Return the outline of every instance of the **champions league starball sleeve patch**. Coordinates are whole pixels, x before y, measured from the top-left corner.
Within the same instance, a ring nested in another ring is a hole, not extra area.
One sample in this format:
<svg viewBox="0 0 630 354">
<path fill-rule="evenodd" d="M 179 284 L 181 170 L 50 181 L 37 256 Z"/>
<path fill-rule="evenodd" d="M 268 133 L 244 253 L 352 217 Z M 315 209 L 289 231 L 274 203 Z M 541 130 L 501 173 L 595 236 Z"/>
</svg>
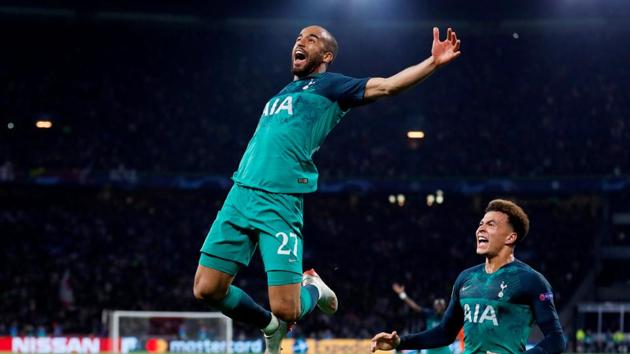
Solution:
<svg viewBox="0 0 630 354">
<path fill-rule="evenodd" d="M 539 296 L 539 300 L 542 301 L 551 301 L 553 298 L 553 293 L 549 292 L 547 293 L 541 293 Z"/>
</svg>

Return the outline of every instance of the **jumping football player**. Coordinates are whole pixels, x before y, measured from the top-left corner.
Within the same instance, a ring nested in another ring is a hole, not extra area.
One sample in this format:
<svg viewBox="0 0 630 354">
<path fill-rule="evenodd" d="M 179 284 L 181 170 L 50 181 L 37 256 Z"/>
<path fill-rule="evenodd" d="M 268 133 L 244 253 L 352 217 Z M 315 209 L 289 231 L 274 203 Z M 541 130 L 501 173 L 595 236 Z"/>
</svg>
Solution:
<svg viewBox="0 0 630 354">
<path fill-rule="evenodd" d="M 264 107 L 256 130 L 233 177 L 234 183 L 204 242 L 194 282 L 194 296 L 235 320 L 258 326 L 265 335 L 267 353 L 279 353 L 281 341 L 287 331 L 287 326 L 308 314 L 317 305 L 324 313 L 334 314 L 338 306 L 336 295 L 313 270 L 302 273 L 303 239 L 303 194 L 316 191 L 318 173 L 312 158 L 328 134 L 351 108 L 399 93 L 412 87 L 460 55 L 460 43 L 455 32 L 448 28 L 445 42 L 440 40 L 438 28 L 434 28 L 431 55 L 423 61 L 387 78 L 378 77 L 358 79 L 326 71 L 338 53 L 338 43 L 330 32 L 319 26 L 310 26 L 301 30 L 291 51 L 293 80 L 269 100 Z M 268 281 L 268 291 L 271 311 L 267 311 L 231 282 L 241 268 L 247 266 L 257 246 L 259 246 Z"/>
</svg>

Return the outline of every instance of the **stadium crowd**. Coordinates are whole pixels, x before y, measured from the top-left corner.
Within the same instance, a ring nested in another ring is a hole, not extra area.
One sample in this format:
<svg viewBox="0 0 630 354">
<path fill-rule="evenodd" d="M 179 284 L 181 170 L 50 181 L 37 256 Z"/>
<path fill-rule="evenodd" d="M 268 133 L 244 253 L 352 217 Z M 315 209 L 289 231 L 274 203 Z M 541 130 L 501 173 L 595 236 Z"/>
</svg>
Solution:
<svg viewBox="0 0 630 354">
<path fill-rule="evenodd" d="M 7 39 L 13 55 L 0 57 L 0 115 L 3 120 L 0 165 L 10 165 L 16 177 L 44 170 L 66 170 L 107 171 L 120 168 L 141 172 L 197 173 L 231 175 L 256 126 L 265 101 L 290 81 L 289 52 L 298 29 L 284 27 L 254 31 L 218 29 L 107 27 L 86 24 L 78 30 L 73 25 L 25 29 L 21 37 Z M 415 177 L 504 176 L 532 177 L 570 175 L 593 175 L 616 176 L 628 173 L 630 128 L 624 116 L 630 101 L 628 82 L 629 69 L 623 58 L 630 57 L 630 47 L 617 45 L 614 33 L 590 33 L 587 37 L 566 33 L 531 31 L 515 38 L 511 32 L 479 35 L 465 34 L 464 57 L 409 93 L 352 111 L 315 156 L 324 179 L 355 177 L 387 179 Z M 389 31 L 387 35 L 374 31 L 361 36 L 340 32 L 341 52 L 331 70 L 355 76 L 387 75 L 427 57 L 432 33 L 428 27 L 424 36 L 414 29 Z M 410 129 L 423 130 L 427 136 L 421 141 L 410 141 L 405 134 Z M 35 129 L 34 120 L 45 119 L 53 121 L 53 129 Z M 606 51 L 607 55 L 583 55 L 587 51 L 597 53 Z M 563 47 L 560 52 L 553 47 L 560 41 Z"/>
<path fill-rule="evenodd" d="M 0 227 L 13 240 L 6 243 L 0 276 L 1 332 L 8 333 L 13 326 L 19 334 L 35 333 L 40 326 L 47 332 L 102 334 L 101 313 L 104 309 L 155 310 L 207 310 L 192 299 L 192 279 L 199 255 L 198 251 L 223 197 L 222 193 L 202 191 L 120 191 L 105 189 L 84 190 L 56 188 L 14 188 L 0 192 Z M 302 321 L 295 332 L 317 337 L 367 337 L 383 328 L 417 329 L 422 327 L 422 320 L 407 309 L 390 288 L 393 282 L 402 283 L 421 304 L 429 306 L 434 297 L 450 297 L 450 289 L 459 271 L 483 261 L 475 253 L 474 232 L 488 197 L 446 197 L 443 204 L 428 207 L 424 196 L 408 195 L 403 206 L 390 203 L 387 195 L 375 194 L 322 195 L 308 196 L 306 201 L 304 266 L 316 268 L 339 295 L 341 306 L 338 314 L 331 318 L 318 313 Z M 521 200 L 532 220 L 532 232 L 517 249 L 517 256 L 547 276 L 554 288 L 557 305 L 561 308 L 570 297 L 589 264 L 588 246 L 599 231 L 596 217 L 600 210 L 596 197 Z M 266 304 L 266 278 L 257 255 L 250 268 L 243 270 L 235 282 L 260 302 Z M 237 335 L 256 336 L 258 331 L 238 326 Z"/>
<path fill-rule="evenodd" d="M 23 186 L 23 177 L 50 171 L 106 171 L 126 182 L 149 173 L 232 175 L 253 131 L 266 100 L 289 82 L 289 51 L 298 30 L 271 26 L 254 32 L 215 28 L 107 26 L 92 24 L 53 26 L 39 23 L 23 29 L 22 35 L 5 38 L 12 55 L 0 55 L 0 183 L 0 227 L 4 252 L 0 260 L 0 335 L 66 334 L 71 333 L 104 334 L 101 313 L 104 309 L 165 310 L 208 310 L 192 299 L 192 280 L 201 243 L 225 196 L 222 191 L 138 190 Z M 495 177 L 542 178 L 550 176 L 620 176 L 630 174 L 629 73 L 630 46 L 620 45 L 614 33 L 589 33 L 587 38 L 564 32 L 543 33 L 535 30 L 518 35 L 509 31 L 464 37 L 463 58 L 407 94 L 352 111 L 315 156 L 323 181 L 352 178 L 403 179 L 419 177 Z M 379 191 L 366 194 L 315 194 L 306 197 L 304 266 L 315 267 L 340 296 L 340 312 L 332 319 L 317 312 L 300 323 L 295 332 L 314 337 L 369 337 L 382 329 L 399 328 L 409 332 L 423 327 L 422 319 L 410 311 L 391 290 L 391 282 L 400 282 L 421 305 L 429 307 L 435 297 L 447 297 L 458 272 L 481 261 L 474 253 L 473 234 L 486 202 L 495 196 L 446 196 L 445 203 L 428 207 L 423 195 L 408 195 L 403 207 L 388 201 L 388 193 Z M 594 236 L 601 233 L 599 196 L 549 197 L 517 196 L 532 219 L 532 232 L 515 254 L 546 275 L 554 288 L 557 307 L 563 308 L 591 262 Z M 387 75 L 427 57 L 432 33 L 397 27 L 388 33 L 337 33 L 342 52 L 331 69 L 352 76 Z M 261 303 L 266 303 L 266 282 L 260 259 L 256 256 L 251 267 L 242 271 L 235 282 Z M 259 337 L 257 330 L 236 325 L 236 337 Z M 405 133 L 412 129 L 426 132 L 424 140 L 408 140 Z M 52 120 L 52 129 L 35 129 L 35 120 Z"/>
</svg>

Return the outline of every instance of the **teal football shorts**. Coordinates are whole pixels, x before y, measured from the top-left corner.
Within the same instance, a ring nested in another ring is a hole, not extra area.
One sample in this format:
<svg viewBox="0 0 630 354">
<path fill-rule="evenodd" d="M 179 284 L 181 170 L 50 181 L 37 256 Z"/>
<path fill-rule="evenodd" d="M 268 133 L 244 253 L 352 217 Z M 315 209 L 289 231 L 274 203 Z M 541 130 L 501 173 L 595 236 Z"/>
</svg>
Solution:
<svg viewBox="0 0 630 354">
<path fill-rule="evenodd" d="M 290 194 L 272 193 L 235 184 L 231 189 L 208 234 L 201 249 L 200 264 L 233 275 L 242 267 L 248 265 L 258 245 L 268 278 L 269 285 L 282 285 L 302 282 L 302 259 L 303 241 L 301 232 L 303 225 L 303 196 L 299 194 Z"/>
</svg>

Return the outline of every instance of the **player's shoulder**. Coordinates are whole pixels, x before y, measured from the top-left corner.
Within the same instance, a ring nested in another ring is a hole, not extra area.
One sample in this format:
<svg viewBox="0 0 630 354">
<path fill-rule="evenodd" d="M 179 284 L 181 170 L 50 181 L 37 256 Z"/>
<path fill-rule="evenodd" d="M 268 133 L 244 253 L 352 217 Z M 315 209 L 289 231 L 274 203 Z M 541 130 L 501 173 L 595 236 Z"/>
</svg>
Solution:
<svg viewBox="0 0 630 354">
<path fill-rule="evenodd" d="M 549 283 L 543 274 L 536 270 L 525 262 L 519 260 L 515 260 L 513 265 L 519 272 L 520 276 L 531 282 L 537 283 L 541 283 L 544 285 L 549 286 Z"/>
<path fill-rule="evenodd" d="M 481 263 L 481 264 L 476 265 L 468 268 L 462 271 L 460 274 L 471 274 L 476 273 L 481 271 L 485 271 L 485 263 Z"/>
<path fill-rule="evenodd" d="M 459 281 L 464 281 L 472 276 L 477 273 L 484 272 L 485 270 L 484 271 L 485 264 L 483 263 L 468 268 L 462 271 L 459 275 L 457 279 Z"/>
<path fill-rule="evenodd" d="M 326 82 L 349 83 L 366 82 L 370 78 L 363 77 L 359 77 L 351 76 L 346 74 L 335 72 L 330 72 L 326 71 L 315 76 L 314 77 Z"/>
<path fill-rule="evenodd" d="M 335 102 L 339 101 L 344 102 L 340 105 L 347 108 L 354 107 L 363 103 L 364 90 L 368 79 L 359 79 L 334 72 L 324 72 L 308 77 L 308 84 L 304 86 L 303 91 L 309 93 L 315 93 L 323 96 Z"/>
<path fill-rule="evenodd" d="M 323 72 L 312 77 L 317 81 L 321 81 L 320 82 L 333 84 L 342 81 L 347 81 L 352 79 L 352 78 L 343 74 L 335 72 Z"/>
<path fill-rule="evenodd" d="M 340 78 L 344 78 L 349 77 L 345 75 L 337 72 L 333 72 L 327 71 L 320 74 L 321 77 L 331 79 Z"/>
<path fill-rule="evenodd" d="M 526 263 L 518 259 L 517 259 L 513 262 L 512 266 L 516 268 L 519 272 L 530 274 L 536 276 L 542 276 L 542 274 L 533 268 L 533 267 Z"/>
<path fill-rule="evenodd" d="M 476 274 L 483 271 L 484 264 L 481 264 L 468 268 L 460 272 L 456 279 L 454 283 L 453 288 L 456 293 L 471 279 L 476 277 Z"/>
</svg>

